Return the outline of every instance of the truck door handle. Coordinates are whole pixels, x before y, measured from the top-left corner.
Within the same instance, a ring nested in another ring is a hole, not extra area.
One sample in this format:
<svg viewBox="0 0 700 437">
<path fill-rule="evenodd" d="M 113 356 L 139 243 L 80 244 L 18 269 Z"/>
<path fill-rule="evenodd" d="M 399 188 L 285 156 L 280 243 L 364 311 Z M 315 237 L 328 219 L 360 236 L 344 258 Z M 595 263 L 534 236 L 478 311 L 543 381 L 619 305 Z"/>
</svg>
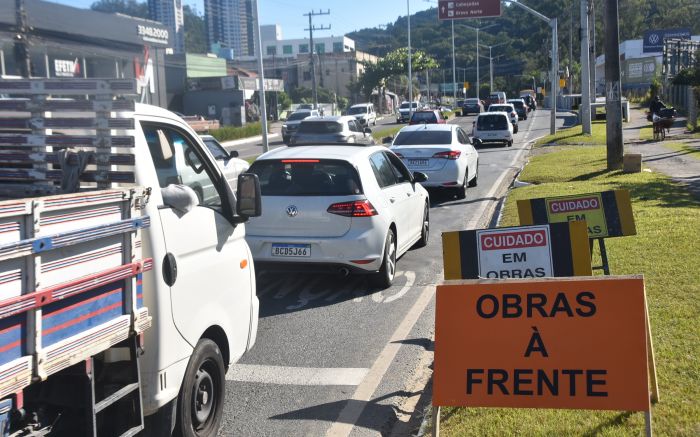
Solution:
<svg viewBox="0 0 700 437">
<path fill-rule="evenodd" d="M 176 282 L 177 276 L 177 265 L 175 257 L 173 254 L 168 252 L 165 256 L 162 263 L 162 273 L 164 281 L 168 286 L 172 286 Z"/>
</svg>

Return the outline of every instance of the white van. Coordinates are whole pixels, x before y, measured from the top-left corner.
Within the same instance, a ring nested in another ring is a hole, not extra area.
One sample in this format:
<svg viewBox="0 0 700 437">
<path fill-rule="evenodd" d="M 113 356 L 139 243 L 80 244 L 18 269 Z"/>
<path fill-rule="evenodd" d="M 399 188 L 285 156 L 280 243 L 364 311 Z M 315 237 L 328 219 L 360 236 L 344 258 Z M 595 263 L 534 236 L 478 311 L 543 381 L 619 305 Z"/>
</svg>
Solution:
<svg viewBox="0 0 700 437">
<path fill-rule="evenodd" d="M 364 127 L 369 126 L 370 122 L 374 126 L 376 126 L 377 117 L 375 111 L 374 107 L 372 103 L 364 103 L 351 106 L 348 111 L 348 115 L 354 116 L 359 123 Z"/>
<path fill-rule="evenodd" d="M 474 145 L 479 146 L 485 143 L 500 143 L 510 148 L 513 143 L 513 126 L 510 121 L 508 115 L 504 112 L 487 112 L 478 115 L 473 127 L 472 140 Z"/>
</svg>

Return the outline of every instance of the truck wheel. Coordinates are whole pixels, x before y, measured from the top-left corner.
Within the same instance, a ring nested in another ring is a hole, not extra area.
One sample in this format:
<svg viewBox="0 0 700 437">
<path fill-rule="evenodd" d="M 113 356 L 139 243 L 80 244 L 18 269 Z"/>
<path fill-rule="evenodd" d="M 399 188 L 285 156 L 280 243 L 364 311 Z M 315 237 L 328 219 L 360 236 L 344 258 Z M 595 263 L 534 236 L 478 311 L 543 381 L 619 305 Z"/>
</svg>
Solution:
<svg viewBox="0 0 700 437">
<path fill-rule="evenodd" d="M 225 396 L 225 366 L 221 352 L 216 343 L 209 339 L 201 339 L 197 344 L 190 359 L 180 391 L 177 404 L 177 414 L 176 435 L 183 437 L 213 437 L 217 435 L 221 420 Z"/>
<path fill-rule="evenodd" d="M 379 271 L 373 274 L 370 279 L 372 284 L 373 285 L 381 289 L 389 288 L 392 284 L 395 276 L 396 256 L 396 247 L 395 236 L 393 230 L 389 228 L 385 242 L 384 253 L 382 263 Z"/>
</svg>

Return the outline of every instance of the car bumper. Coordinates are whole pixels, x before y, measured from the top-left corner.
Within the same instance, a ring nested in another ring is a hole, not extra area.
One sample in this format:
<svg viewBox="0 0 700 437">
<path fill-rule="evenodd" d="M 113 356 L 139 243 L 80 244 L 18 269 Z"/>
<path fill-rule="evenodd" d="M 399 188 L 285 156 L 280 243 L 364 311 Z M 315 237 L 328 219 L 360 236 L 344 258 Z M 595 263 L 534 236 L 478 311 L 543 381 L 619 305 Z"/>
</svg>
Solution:
<svg viewBox="0 0 700 437">
<path fill-rule="evenodd" d="M 442 169 L 436 170 L 428 170 L 420 168 L 414 168 L 408 167 L 411 172 L 420 172 L 426 174 L 429 180 L 419 183 L 424 187 L 428 188 L 456 186 L 461 184 L 463 177 L 457 165 L 452 165 L 448 162 Z"/>
<path fill-rule="evenodd" d="M 251 249 L 256 266 L 264 266 L 268 269 L 285 270 L 318 270 L 333 271 L 344 267 L 354 271 L 375 272 L 379 269 L 383 253 L 385 236 L 378 226 L 357 231 L 352 230 L 340 237 L 284 237 L 247 235 L 246 240 Z M 272 247 L 273 243 L 290 244 L 308 244 L 310 248 L 310 257 L 281 257 L 272 255 Z M 363 261 L 364 263 L 351 262 L 353 261 Z"/>
</svg>

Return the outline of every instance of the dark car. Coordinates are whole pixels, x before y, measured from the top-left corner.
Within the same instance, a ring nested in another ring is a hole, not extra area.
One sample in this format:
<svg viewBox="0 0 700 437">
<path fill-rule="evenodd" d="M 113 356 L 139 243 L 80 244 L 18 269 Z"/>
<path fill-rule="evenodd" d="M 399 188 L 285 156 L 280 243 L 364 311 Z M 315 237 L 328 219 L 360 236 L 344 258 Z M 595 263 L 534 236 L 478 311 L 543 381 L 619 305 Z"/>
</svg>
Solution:
<svg viewBox="0 0 700 437">
<path fill-rule="evenodd" d="M 521 96 L 521 97 L 525 102 L 529 109 L 533 111 L 536 110 L 537 105 L 535 99 L 530 95 L 523 95 L 525 96 Z"/>
<path fill-rule="evenodd" d="M 529 110 L 527 106 L 522 98 L 518 99 L 510 99 L 506 102 L 513 105 L 518 115 L 519 120 L 527 120 L 527 114 Z"/>
<path fill-rule="evenodd" d="M 484 107 L 482 102 L 476 98 L 468 98 L 464 100 L 461 113 L 465 116 L 471 113 L 479 114 L 484 111 Z"/>
</svg>

